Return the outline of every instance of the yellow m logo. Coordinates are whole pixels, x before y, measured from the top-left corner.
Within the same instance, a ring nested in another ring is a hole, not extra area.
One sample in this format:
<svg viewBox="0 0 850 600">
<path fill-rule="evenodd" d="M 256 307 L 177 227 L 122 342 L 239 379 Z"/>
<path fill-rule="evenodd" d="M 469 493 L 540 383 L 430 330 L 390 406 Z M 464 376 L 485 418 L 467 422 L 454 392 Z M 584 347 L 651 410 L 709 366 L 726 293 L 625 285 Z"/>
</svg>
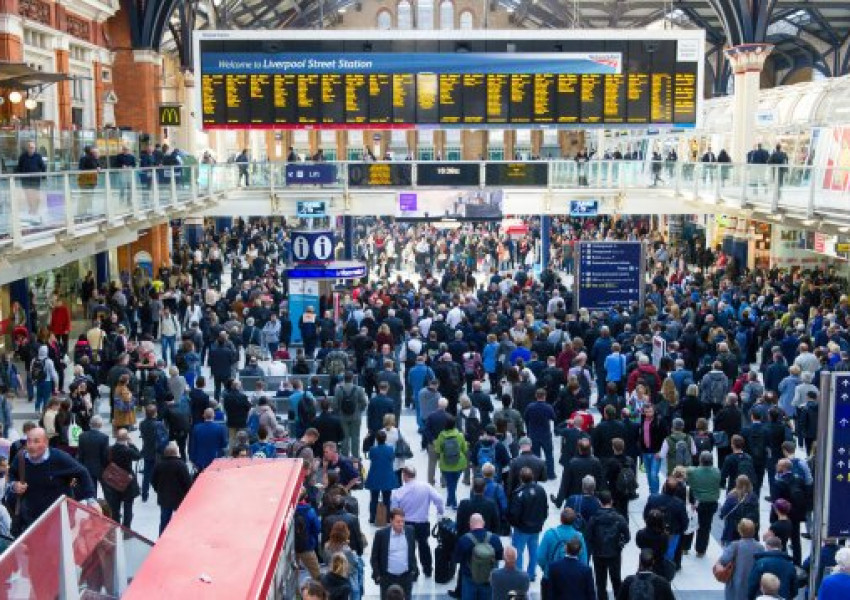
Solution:
<svg viewBox="0 0 850 600">
<path fill-rule="evenodd" d="M 177 106 L 161 106 L 159 109 L 159 120 L 160 126 L 180 126 L 181 122 L 181 115 L 180 111 L 181 107 Z"/>
</svg>

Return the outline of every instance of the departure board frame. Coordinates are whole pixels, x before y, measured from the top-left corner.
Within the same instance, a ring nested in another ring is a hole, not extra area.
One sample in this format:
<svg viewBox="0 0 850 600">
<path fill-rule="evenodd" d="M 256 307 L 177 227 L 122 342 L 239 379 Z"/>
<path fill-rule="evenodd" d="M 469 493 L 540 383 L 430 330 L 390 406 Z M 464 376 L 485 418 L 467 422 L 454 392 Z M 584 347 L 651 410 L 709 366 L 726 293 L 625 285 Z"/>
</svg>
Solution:
<svg viewBox="0 0 850 600">
<path fill-rule="evenodd" d="M 703 96 L 705 33 L 700 30 L 593 30 L 415 30 L 411 31 L 337 30 L 318 33 L 310 30 L 252 31 L 219 31 L 199 30 L 195 32 L 196 115 L 202 129 L 360 129 L 365 130 L 475 128 L 698 128 Z"/>
</svg>

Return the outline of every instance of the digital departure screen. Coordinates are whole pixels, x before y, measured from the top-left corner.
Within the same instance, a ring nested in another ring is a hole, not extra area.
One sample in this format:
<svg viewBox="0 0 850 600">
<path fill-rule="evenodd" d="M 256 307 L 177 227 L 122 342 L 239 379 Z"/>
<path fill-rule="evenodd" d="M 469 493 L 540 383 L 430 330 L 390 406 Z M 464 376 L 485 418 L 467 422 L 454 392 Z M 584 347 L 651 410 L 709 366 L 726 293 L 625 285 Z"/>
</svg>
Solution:
<svg viewBox="0 0 850 600">
<path fill-rule="evenodd" d="M 503 163 L 487 163 L 485 167 L 485 180 L 487 186 L 504 187 L 518 186 L 543 187 L 548 186 L 548 164 L 544 162 L 505 162 Z"/>
<path fill-rule="evenodd" d="M 597 39 L 571 37 L 570 32 L 551 40 L 512 40 L 507 36 L 520 37 L 519 32 L 505 32 L 505 40 L 440 41 L 370 40 L 363 31 L 363 39 L 317 40 L 292 39 L 272 32 L 200 32 L 197 41 L 198 104 L 204 128 L 268 128 L 281 129 L 314 128 L 353 129 L 434 127 L 525 127 L 631 125 L 658 125 L 695 126 L 700 98 L 702 41 L 689 32 L 619 32 L 624 38 L 601 36 Z"/>
<path fill-rule="evenodd" d="M 353 187 L 385 187 L 410 186 L 412 182 L 412 166 L 408 163 L 350 163 L 348 167 L 348 184 Z"/>
</svg>

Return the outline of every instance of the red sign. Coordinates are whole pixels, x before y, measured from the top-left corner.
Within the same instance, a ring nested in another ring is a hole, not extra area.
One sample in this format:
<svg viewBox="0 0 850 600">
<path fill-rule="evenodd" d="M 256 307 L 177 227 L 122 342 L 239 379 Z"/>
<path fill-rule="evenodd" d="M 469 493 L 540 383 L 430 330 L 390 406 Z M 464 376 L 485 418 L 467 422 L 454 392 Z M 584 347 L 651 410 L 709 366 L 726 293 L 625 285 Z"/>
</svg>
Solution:
<svg viewBox="0 0 850 600">
<path fill-rule="evenodd" d="M 814 238 L 814 251 L 820 253 L 826 253 L 826 235 L 816 232 Z"/>
</svg>

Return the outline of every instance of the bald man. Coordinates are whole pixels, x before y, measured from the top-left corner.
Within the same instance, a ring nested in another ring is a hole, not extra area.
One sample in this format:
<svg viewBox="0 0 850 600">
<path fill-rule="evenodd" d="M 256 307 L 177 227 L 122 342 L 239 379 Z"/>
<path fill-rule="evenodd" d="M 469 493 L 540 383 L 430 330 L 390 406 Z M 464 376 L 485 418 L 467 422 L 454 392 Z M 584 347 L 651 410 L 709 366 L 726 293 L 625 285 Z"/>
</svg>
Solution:
<svg viewBox="0 0 850 600">
<path fill-rule="evenodd" d="M 487 531 L 484 526 L 484 520 L 481 514 L 475 513 L 470 516 L 469 523 L 469 533 L 460 537 L 456 545 L 454 559 L 460 566 L 460 570 L 462 597 L 478 600 L 491 599 L 491 593 L 490 577 L 497 564 L 503 557 L 503 548 L 498 535 Z M 477 565 L 473 565 L 472 557 L 475 546 L 481 543 L 489 544 L 493 549 L 494 558 L 489 573 L 481 573 Z"/>
<path fill-rule="evenodd" d="M 493 600 L 508 600 L 510 592 L 515 591 L 527 593 L 529 589 L 530 583 L 527 572 L 521 569 L 517 569 L 517 550 L 511 546 L 504 547 L 504 565 L 500 568 L 494 569 L 491 575 L 490 582 Z"/>
<path fill-rule="evenodd" d="M 18 453 L 10 465 L 9 474 L 9 483 L 13 492 L 20 497 L 20 509 L 12 524 L 13 534 L 17 535 L 21 533 L 39 517 L 59 498 L 64 495 L 85 499 L 82 501 L 99 512 L 99 506 L 94 498 L 95 492 L 91 477 L 87 469 L 67 453 L 56 448 L 49 448 L 46 434 L 44 428 L 36 427 L 27 432 L 26 449 Z M 75 486 L 72 491 L 72 481 Z"/>
</svg>

